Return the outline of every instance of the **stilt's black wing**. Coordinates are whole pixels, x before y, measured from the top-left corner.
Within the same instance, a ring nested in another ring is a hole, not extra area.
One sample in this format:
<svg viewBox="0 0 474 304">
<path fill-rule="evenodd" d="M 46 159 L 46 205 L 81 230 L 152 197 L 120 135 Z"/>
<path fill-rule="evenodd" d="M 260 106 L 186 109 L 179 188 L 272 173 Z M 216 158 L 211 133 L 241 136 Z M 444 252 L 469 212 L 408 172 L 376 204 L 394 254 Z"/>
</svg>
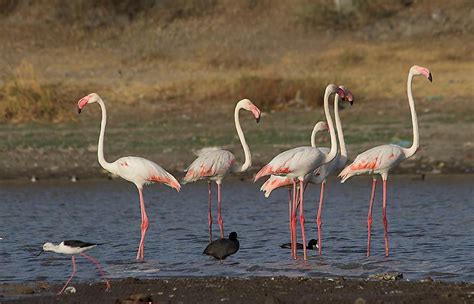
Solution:
<svg viewBox="0 0 474 304">
<path fill-rule="evenodd" d="M 92 247 L 90 246 L 101 245 L 99 244 L 83 242 L 79 240 L 65 240 L 64 243 L 64 245 L 77 248 Z"/>
</svg>

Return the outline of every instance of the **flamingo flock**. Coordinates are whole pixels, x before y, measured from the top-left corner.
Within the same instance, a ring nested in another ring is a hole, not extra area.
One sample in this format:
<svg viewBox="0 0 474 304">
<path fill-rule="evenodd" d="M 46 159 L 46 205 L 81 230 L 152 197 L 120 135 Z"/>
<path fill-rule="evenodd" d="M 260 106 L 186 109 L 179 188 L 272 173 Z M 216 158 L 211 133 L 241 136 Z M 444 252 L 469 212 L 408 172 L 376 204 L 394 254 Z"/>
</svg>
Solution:
<svg viewBox="0 0 474 304">
<path fill-rule="evenodd" d="M 422 75 L 432 82 L 432 75 L 428 69 L 416 65 L 410 68 L 408 76 L 407 91 L 413 126 L 413 142 L 411 148 L 404 148 L 393 144 L 377 146 L 358 155 L 352 163 L 344 168 L 348 159 L 348 155 L 338 110 L 340 101 L 353 104 L 354 98 L 351 92 L 344 87 L 331 84 L 327 86 L 324 95 L 324 111 L 326 122 L 318 122 L 314 127 L 310 146 L 300 146 L 280 153 L 258 171 L 255 177 L 254 182 L 266 176 L 270 178 L 260 187 L 267 198 L 274 189 L 285 187 L 289 190 L 289 221 L 292 258 L 297 259 L 297 213 L 299 208 L 299 220 L 303 244 L 306 244 L 304 205 L 304 192 L 309 184 L 320 184 L 320 196 L 317 214 L 315 220 L 318 232 L 318 251 L 322 255 L 322 215 L 325 186 L 328 175 L 343 168 L 339 175 L 343 183 L 354 175 L 368 174 L 372 176 L 372 188 L 367 221 L 368 232 L 367 247 L 367 256 L 370 256 L 370 247 L 373 205 L 377 180 L 375 175 L 380 174 L 383 182 L 383 217 L 385 244 L 385 256 L 389 254 L 386 192 L 388 172 L 402 162 L 415 154 L 419 146 L 418 124 L 412 90 L 412 81 L 415 76 Z M 198 153 L 197 157 L 186 169 L 182 184 L 204 180 L 208 182 L 208 220 L 209 242 L 212 243 L 211 180 L 217 184 L 217 216 L 220 232 L 220 238 L 224 239 L 224 223 L 221 212 L 221 185 L 224 178 L 230 173 L 239 173 L 247 171 L 252 166 L 252 157 L 240 123 L 240 110 L 250 111 L 258 123 L 262 114 L 257 106 L 248 99 L 237 101 L 234 112 L 235 127 L 244 152 L 244 161 L 241 165 L 236 162 L 236 158 L 232 152 L 216 148 L 203 149 Z M 134 184 L 138 190 L 141 215 L 141 234 L 136 256 L 137 260 L 144 261 L 145 239 L 149 223 L 143 196 L 143 188 L 145 184 L 156 183 L 164 184 L 180 192 L 181 186 L 177 179 L 157 164 L 144 158 L 132 156 L 123 157 L 111 163 L 104 159 L 104 140 L 107 117 L 105 103 L 97 93 L 91 93 L 78 101 L 78 110 L 79 114 L 88 104 L 99 103 L 102 114 L 98 145 L 98 162 L 106 170 Z M 328 130 L 330 135 L 330 147 L 316 147 L 316 133 Z M 329 99 L 334 94 L 334 108 L 335 126 L 330 112 Z M 307 247 L 303 246 L 303 260 L 307 259 Z"/>
</svg>

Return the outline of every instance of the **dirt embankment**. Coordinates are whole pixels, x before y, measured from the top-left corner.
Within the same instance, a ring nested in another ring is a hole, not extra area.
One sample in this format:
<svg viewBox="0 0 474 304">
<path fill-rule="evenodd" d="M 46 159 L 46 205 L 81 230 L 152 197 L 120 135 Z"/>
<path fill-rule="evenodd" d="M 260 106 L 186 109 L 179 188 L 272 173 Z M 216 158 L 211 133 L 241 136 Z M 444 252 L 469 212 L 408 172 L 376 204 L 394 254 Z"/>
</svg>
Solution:
<svg viewBox="0 0 474 304">
<path fill-rule="evenodd" d="M 6 299 L 3 303 L 103 303 L 116 303 L 125 304 L 149 302 L 158 303 L 310 303 L 353 303 L 357 304 L 370 303 L 474 303 L 474 285 L 467 283 L 457 283 L 435 282 L 428 280 L 424 282 L 408 282 L 404 281 L 386 282 L 359 280 L 339 278 L 334 279 L 298 278 L 279 277 L 271 278 L 182 278 L 147 280 L 129 279 L 112 282 L 112 291 L 105 292 L 105 287 L 103 283 L 85 284 L 73 284 L 77 290 L 76 294 L 58 296 L 54 295 L 62 286 L 51 286 L 45 283 L 33 288 L 22 285 L 15 286 L 11 285 L 3 286 L 2 290 L 10 290 Z M 15 300 L 11 297 L 15 295 L 20 297 Z M 20 295 L 28 292 L 33 295 Z"/>
</svg>

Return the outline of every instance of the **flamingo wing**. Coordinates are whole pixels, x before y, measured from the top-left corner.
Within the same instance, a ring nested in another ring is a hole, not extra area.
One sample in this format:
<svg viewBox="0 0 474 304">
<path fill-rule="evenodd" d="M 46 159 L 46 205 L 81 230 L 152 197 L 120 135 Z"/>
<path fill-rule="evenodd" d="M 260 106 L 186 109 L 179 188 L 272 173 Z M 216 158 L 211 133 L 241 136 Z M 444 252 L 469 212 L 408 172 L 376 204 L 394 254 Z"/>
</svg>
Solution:
<svg viewBox="0 0 474 304">
<path fill-rule="evenodd" d="M 130 157 L 123 157 L 115 161 L 116 169 L 116 173 L 123 178 L 134 183 L 139 187 L 145 184 L 152 183 L 161 183 L 176 189 L 179 193 L 181 186 L 174 176 L 169 173 L 157 164 L 149 160 L 139 157 L 128 156 Z"/>
<path fill-rule="evenodd" d="M 235 162 L 235 156 L 230 152 L 226 150 L 207 150 L 200 153 L 199 157 L 193 161 L 189 167 L 185 170 L 186 174 L 183 180 L 184 183 L 193 182 L 205 178 L 215 179 L 218 180 L 223 178 L 228 172 L 231 167 Z"/>
<path fill-rule="evenodd" d="M 273 175 L 261 186 L 260 191 L 263 191 L 266 198 L 267 197 L 268 198 L 273 190 L 283 187 L 287 186 L 292 185 L 292 179 L 288 177 L 284 176 L 279 176 Z"/>
<path fill-rule="evenodd" d="M 324 159 L 324 154 L 317 148 L 313 147 L 303 146 L 304 147 L 299 147 L 288 150 L 281 153 L 275 157 L 256 174 L 255 181 L 256 181 L 260 178 L 267 175 L 276 175 L 294 177 L 304 176 L 306 174 L 313 171 L 323 163 Z"/>
<path fill-rule="evenodd" d="M 382 145 L 370 149 L 358 155 L 352 164 L 348 165 L 338 176 L 342 178 L 341 182 L 342 182 L 355 175 L 368 174 L 381 173 L 386 172 L 400 163 L 405 157 L 403 150 L 400 146 L 394 145 Z"/>
</svg>

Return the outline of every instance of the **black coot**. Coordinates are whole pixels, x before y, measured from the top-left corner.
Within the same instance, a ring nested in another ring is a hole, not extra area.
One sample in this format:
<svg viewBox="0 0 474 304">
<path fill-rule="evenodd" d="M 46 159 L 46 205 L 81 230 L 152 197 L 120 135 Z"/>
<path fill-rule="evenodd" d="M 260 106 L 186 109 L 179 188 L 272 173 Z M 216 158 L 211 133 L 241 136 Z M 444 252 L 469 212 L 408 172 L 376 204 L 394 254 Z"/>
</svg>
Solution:
<svg viewBox="0 0 474 304">
<path fill-rule="evenodd" d="M 231 255 L 237 252 L 239 248 L 239 242 L 237 238 L 237 232 L 231 232 L 228 239 L 224 238 L 216 240 L 208 244 L 203 253 L 212 256 L 217 259 L 222 260 Z"/>
<path fill-rule="evenodd" d="M 318 247 L 317 241 L 316 239 L 312 239 L 308 242 L 307 249 L 311 250 L 319 248 Z M 290 249 L 291 249 L 291 243 L 287 243 L 280 245 L 281 248 Z M 299 243 L 297 243 L 297 249 L 303 249 L 303 244 Z"/>
</svg>

